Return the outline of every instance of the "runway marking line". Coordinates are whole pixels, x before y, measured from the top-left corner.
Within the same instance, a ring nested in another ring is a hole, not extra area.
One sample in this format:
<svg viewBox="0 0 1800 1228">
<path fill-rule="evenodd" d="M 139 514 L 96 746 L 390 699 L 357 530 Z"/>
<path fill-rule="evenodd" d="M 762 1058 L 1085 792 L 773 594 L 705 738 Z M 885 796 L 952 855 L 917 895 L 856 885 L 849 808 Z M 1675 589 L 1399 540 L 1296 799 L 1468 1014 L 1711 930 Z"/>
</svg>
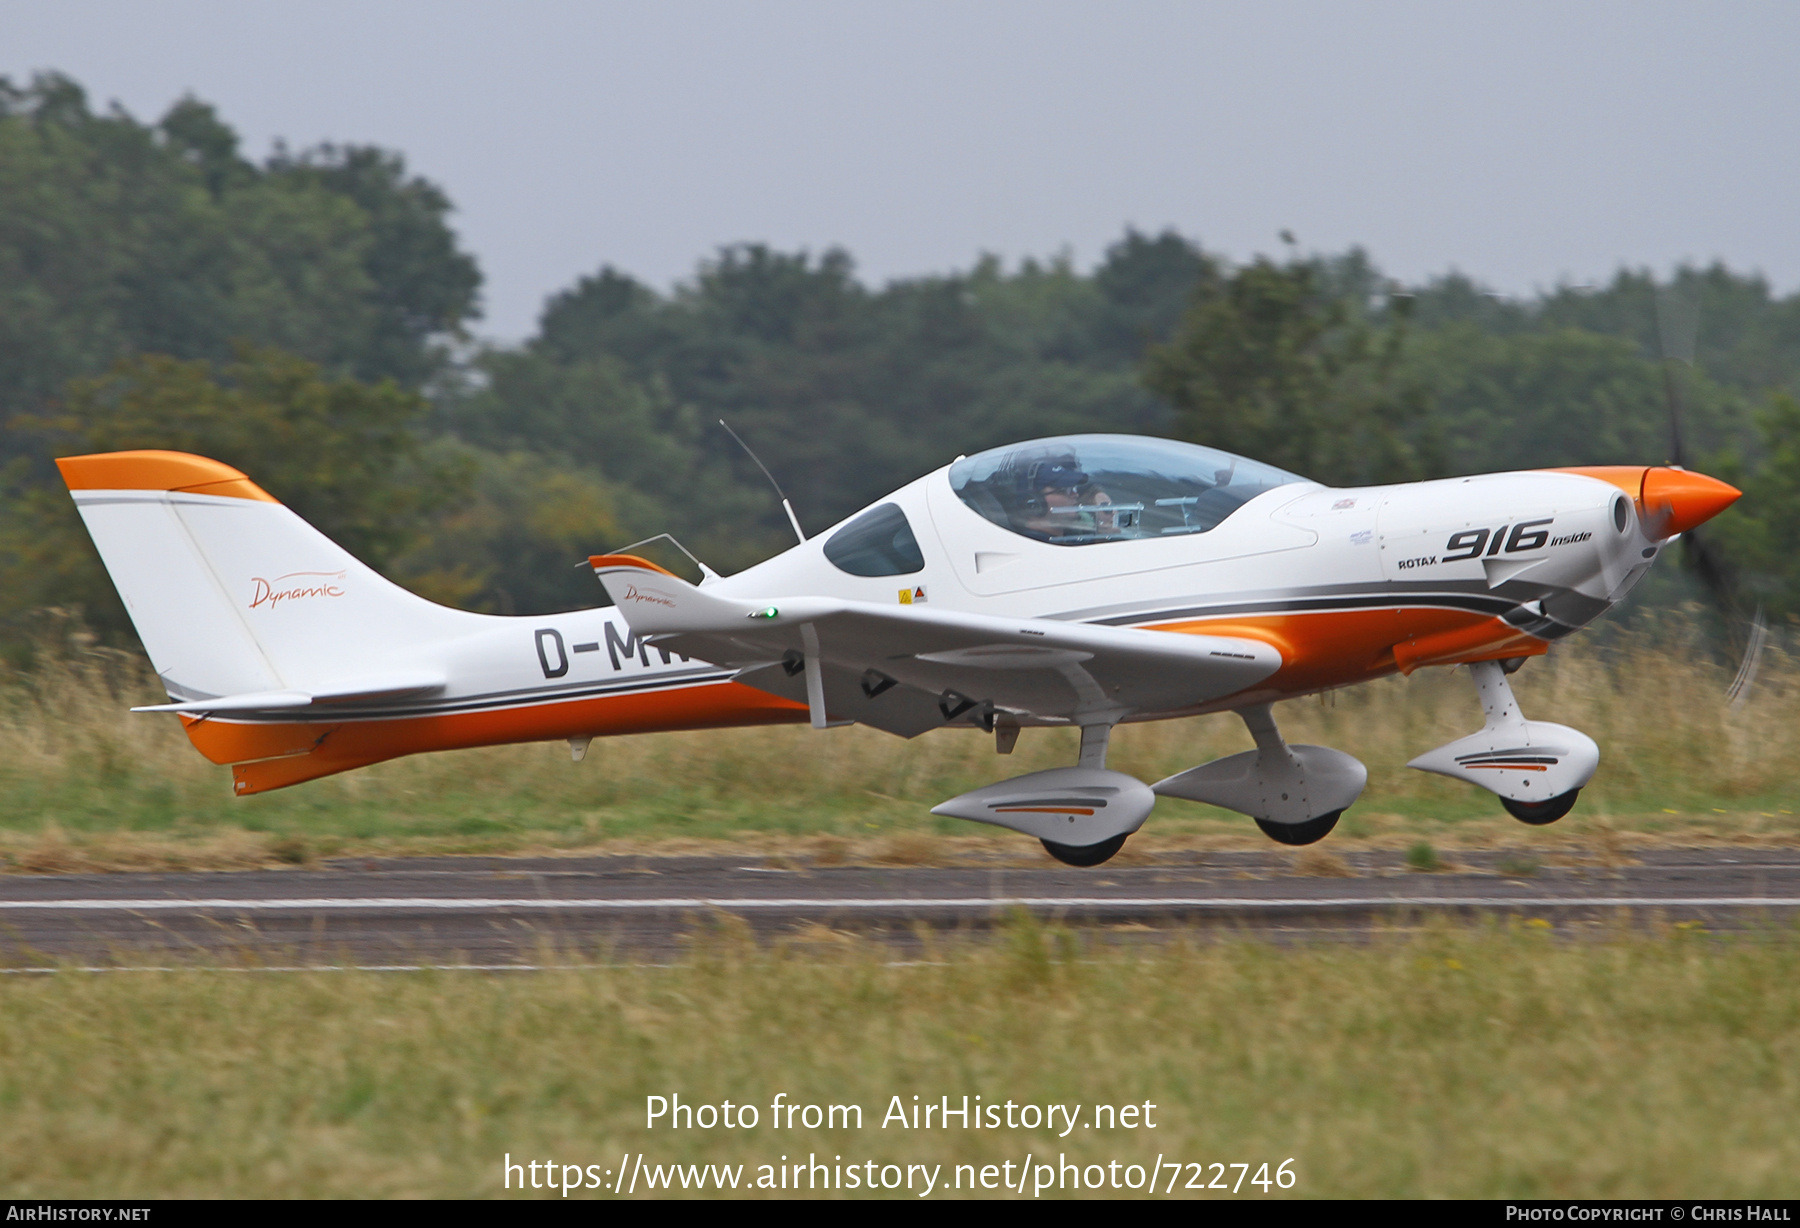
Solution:
<svg viewBox="0 0 1800 1228">
<path fill-rule="evenodd" d="M 377 972 L 463 971 L 495 972 L 500 971 L 584 971 L 598 965 L 484 964 L 427 964 L 341 965 L 268 965 L 249 967 L 146 965 L 85 965 L 0 968 L 0 975 L 45 975 L 66 972 L 89 973 L 154 972 L 171 973 L 184 972 L 265 973 L 335 972 L 350 971 Z"/>
<path fill-rule="evenodd" d="M 559 971 L 588 972 L 625 967 L 644 969 L 669 969 L 676 964 L 635 962 L 624 965 L 601 963 L 571 964 L 381 964 L 262 965 L 247 967 L 225 967 L 214 965 L 67 965 L 0 968 L 0 975 L 52 975 L 62 973 L 218 973 L 237 974 L 347 972 L 399 973 L 424 972 L 537 972 Z M 948 965 L 945 961 L 893 960 L 883 962 L 883 967 L 898 968 Z"/>
<path fill-rule="evenodd" d="M 1326 898 L 1161 897 L 950 897 L 932 898 L 680 897 L 636 899 L 472 897 L 274 898 L 0 900 L 0 911 L 178 912 L 207 911 L 271 912 L 294 911 L 656 911 L 710 909 L 729 911 L 802 910 L 987 909 L 1011 907 L 1040 908 L 1103 908 L 1141 910 L 1183 908 L 1242 910 L 1397 907 L 1480 907 L 1535 908 L 1584 907 L 1800 907 L 1800 897 L 1729 896 L 1655 897 L 1366 896 Z"/>
</svg>

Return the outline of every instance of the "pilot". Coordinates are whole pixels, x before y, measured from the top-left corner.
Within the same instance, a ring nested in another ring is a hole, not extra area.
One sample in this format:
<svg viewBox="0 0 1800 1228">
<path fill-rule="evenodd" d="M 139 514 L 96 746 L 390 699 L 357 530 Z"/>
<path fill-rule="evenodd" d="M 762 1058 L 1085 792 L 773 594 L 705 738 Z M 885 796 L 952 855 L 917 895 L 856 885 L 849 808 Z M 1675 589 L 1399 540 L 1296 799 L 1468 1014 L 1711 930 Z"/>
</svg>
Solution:
<svg viewBox="0 0 1800 1228">
<path fill-rule="evenodd" d="M 1113 513 L 1087 510 L 1112 503 L 1110 497 L 1102 490 L 1093 486 L 1073 453 L 1033 462 L 1022 471 L 1020 481 L 1026 515 L 1019 527 L 1028 533 L 1052 541 L 1062 538 L 1089 538 L 1112 535 L 1116 530 Z"/>
</svg>

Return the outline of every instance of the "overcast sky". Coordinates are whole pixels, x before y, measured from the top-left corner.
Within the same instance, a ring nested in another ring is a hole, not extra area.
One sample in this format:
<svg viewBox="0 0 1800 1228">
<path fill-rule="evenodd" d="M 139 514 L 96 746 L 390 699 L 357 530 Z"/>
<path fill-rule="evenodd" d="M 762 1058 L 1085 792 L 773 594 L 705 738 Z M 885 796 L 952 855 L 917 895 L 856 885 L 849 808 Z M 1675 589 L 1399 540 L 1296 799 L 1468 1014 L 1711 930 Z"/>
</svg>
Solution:
<svg viewBox="0 0 1800 1228">
<path fill-rule="evenodd" d="M 1714 260 L 1765 273 L 1784 292 L 1800 286 L 1800 5 L 1735 3 L 1240 3 L 872 3 L 664 3 L 251 0 L 0 0 L 0 71 L 17 79 L 54 67 L 148 121 L 187 91 L 215 104 L 257 157 L 276 139 L 373 143 L 396 149 L 456 201 L 455 225 L 486 273 L 484 333 L 508 340 L 529 334 L 545 297 L 606 262 L 665 287 L 722 243 L 758 239 L 785 249 L 847 247 L 867 281 L 966 267 L 978 255 L 1070 255 L 1085 268 L 1127 227 L 1174 227 L 1235 258 L 1277 250 L 1283 228 L 1313 251 L 1362 244 L 1389 273 L 1411 281 L 1457 267 L 1506 292 L 1604 278 L 1622 262 L 1665 270 L 1678 260 Z"/>
</svg>

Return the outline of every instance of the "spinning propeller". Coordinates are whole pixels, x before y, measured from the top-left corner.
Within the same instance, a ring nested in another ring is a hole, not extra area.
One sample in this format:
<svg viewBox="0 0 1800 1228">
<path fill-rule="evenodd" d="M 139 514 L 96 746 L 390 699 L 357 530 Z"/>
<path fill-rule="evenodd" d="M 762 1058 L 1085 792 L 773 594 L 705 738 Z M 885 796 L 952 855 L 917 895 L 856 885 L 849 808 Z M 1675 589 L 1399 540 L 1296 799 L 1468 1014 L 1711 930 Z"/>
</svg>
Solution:
<svg viewBox="0 0 1800 1228">
<path fill-rule="evenodd" d="M 1685 471 L 1687 458 L 1684 435 L 1684 392 L 1692 383 L 1698 328 L 1698 303 L 1677 293 L 1673 285 L 1654 293 L 1669 428 L 1668 467 Z M 1729 625 L 1741 611 L 1741 593 L 1730 565 L 1696 526 L 1666 525 L 1681 534 L 1683 564 L 1698 578 Z M 1768 637 L 1765 613 L 1759 603 L 1754 610 L 1740 666 L 1727 694 L 1733 709 L 1743 706 L 1753 684 Z M 1645 505 L 1655 506 L 1647 488 Z"/>
</svg>

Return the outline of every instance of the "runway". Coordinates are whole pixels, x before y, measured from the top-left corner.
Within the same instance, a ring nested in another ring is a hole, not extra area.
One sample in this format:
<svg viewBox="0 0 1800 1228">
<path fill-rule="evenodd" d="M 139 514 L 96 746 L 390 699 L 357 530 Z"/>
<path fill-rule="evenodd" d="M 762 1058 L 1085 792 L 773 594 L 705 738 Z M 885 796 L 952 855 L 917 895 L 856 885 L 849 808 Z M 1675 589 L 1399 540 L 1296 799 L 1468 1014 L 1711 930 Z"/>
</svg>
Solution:
<svg viewBox="0 0 1800 1228">
<path fill-rule="evenodd" d="M 79 966 L 385 967 L 528 967 L 568 961 L 667 960 L 721 927 L 777 942 L 819 942 L 854 933 L 917 949 L 921 930 L 976 936 L 1020 910 L 1083 929 L 1104 941 L 1141 941 L 1180 932 L 1246 931 L 1283 940 L 1363 935 L 1437 916 L 1524 915 L 1570 931 L 1602 923 L 1701 922 L 1710 928 L 1789 927 L 1800 917 L 1800 849 L 1671 849 L 1643 852 L 1622 864 L 1524 864 L 1515 855 L 1463 854 L 1443 873 L 1408 873 L 1398 852 L 1353 852 L 1328 863 L 1339 875 L 1303 874 L 1309 863 L 1286 851 L 1171 854 L 1153 862 L 1078 870 L 1050 864 L 796 868 L 762 857 L 431 858 L 354 861 L 307 869 L 227 873 L 0 876 L 0 966 L 13 969 Z"/>
</svg>

